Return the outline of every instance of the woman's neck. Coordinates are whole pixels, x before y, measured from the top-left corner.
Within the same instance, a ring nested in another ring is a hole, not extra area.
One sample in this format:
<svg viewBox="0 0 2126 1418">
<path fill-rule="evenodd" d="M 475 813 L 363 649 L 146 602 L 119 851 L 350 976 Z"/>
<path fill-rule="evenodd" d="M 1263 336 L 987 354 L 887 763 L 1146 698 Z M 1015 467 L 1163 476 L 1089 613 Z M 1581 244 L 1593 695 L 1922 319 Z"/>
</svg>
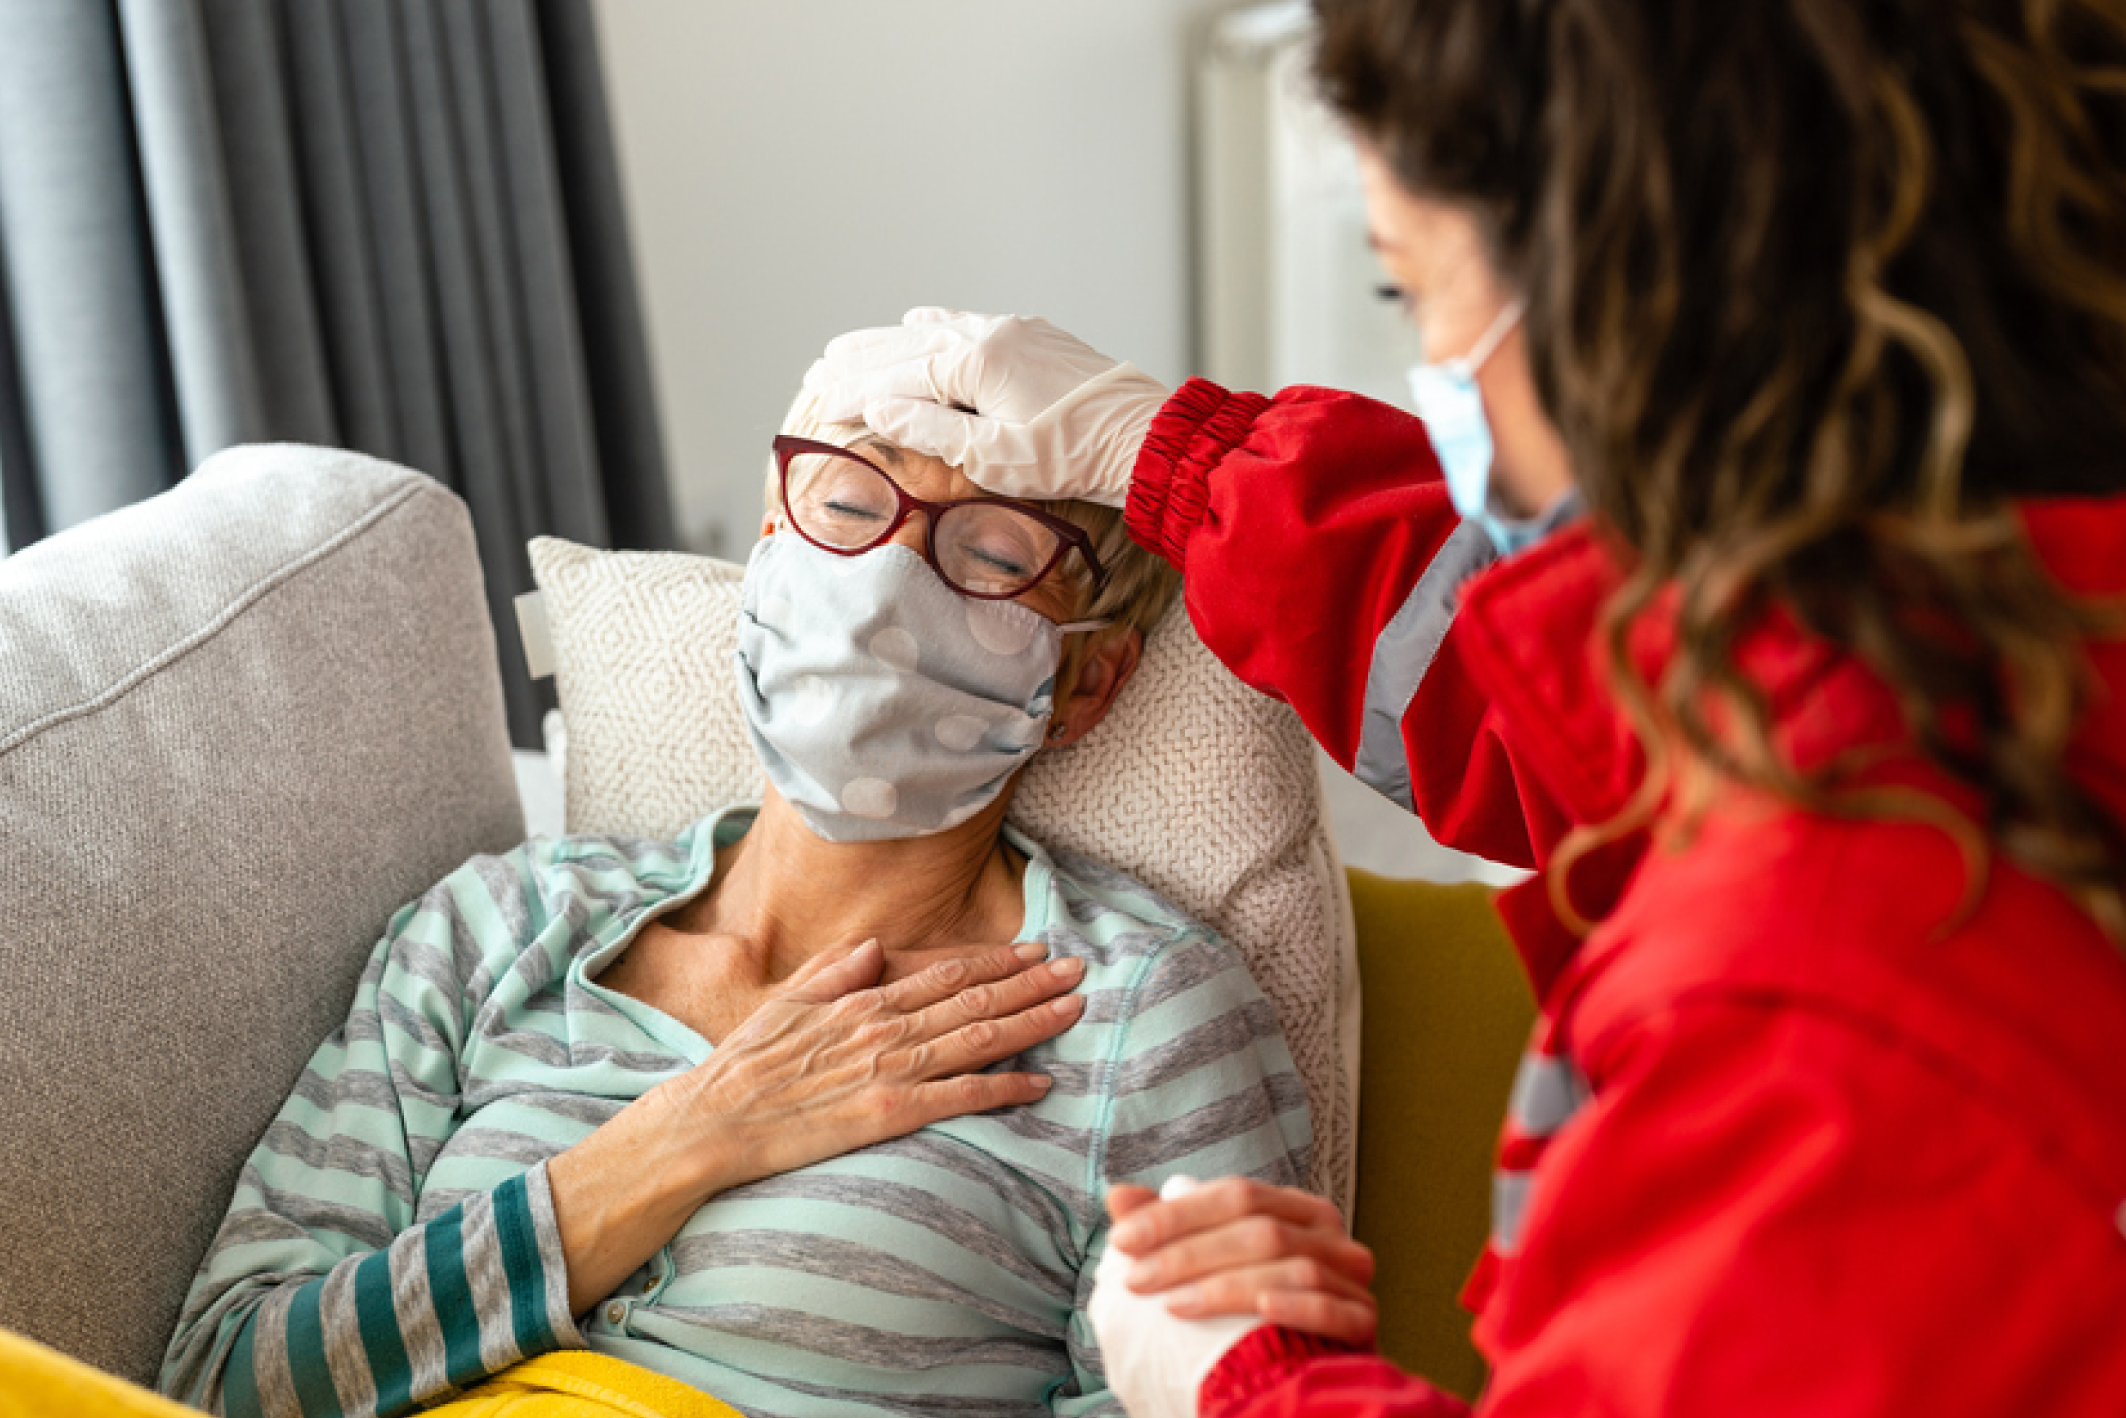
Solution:
<svg viewBox="0 0 2126 1418">
<path fill-rule="evenodd" d="M 713 885 L 670 924 L 685 932 L 733 939 L 754 956 L 764 982 L 778 982 L 822 950 L 876 938 L 886 952 L 886 978 L 899 978 L 947 956 L 1010 941 L 1023 925 L 1023 861 L 1002 841 L 1001 824 L 1011 795 L 1007 792 L 980 815 L 947 831 L 925 836 L 867 843 L 831 843 L 817 836 L 770 785 L 759 814 L 744 838 L 719 852 Z"/>
</svg>

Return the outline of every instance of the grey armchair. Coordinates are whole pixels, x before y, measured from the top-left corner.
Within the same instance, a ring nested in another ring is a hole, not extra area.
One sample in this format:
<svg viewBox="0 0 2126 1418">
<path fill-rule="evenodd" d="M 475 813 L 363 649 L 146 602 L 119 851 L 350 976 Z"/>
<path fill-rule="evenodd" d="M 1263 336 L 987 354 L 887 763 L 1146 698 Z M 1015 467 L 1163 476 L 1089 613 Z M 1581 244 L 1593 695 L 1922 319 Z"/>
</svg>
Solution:
<svg viewBox="0 0 2126 1418">
<path fill-rule="evenodd" d="M 0 563 L 0 1323 L 111 1372 L 151 1384 L 181 1301 L 249 1152 L 319 1041 L 340 1022 L 355 980 L 388 913 L 476 851 L 508 849 L 523 836 L 493 643 L 469 521 L 458 498 L 426 476 L 358 455 L 292 445 L 227 451 L 167 494 L 51 538 Z"/>
</svg>

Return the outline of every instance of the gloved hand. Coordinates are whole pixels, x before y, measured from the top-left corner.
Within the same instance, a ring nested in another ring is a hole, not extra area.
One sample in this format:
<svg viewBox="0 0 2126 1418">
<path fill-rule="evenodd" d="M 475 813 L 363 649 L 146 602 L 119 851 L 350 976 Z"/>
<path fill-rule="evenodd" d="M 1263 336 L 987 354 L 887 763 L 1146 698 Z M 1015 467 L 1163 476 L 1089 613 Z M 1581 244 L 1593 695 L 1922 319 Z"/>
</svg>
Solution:
<svg viewBox="0 0 2126 1418">
<path fill-rule="evenodd" d="M 1182 1318 L 1169 1313 L 1165 1295 L 1139 1295 L 1125 1283 L 1134 1258 L 1110 1245 L 1095 1270 L 1095 1287 L 1086 1307 L 1097 1337 L 1109 1386 L 1133 1418 L 1194 1418 L 1201 1383 L 1218 1361 L 1240 1339 L 1266 1321 L 1254 1316 L 1223 1316 L 1201 1319 Z M 1172 1201 L 1201 1185 L 1191 1178 L 1175 1176 L 1162 1185 L 1160 1199 Z"/>
<path fill-rule="evenodd" d="M 1125 363 L 1118 363 L 1042 319 L 1011 316 L 986 316 L 925 307 L 909 311 L 900 326 L 851 332 L 833 340 L 805 378 L 805 390 L 820 401 L 820 415 L 832 422 L 862 421 L 897 445 L 945 460 L 992 493 L 1019 498 L 1088 500 L 1120 508 L 1126 503 L 1132 468 L 1152 419 L 1169 394 L 1164 386 Z"/>
</svg>

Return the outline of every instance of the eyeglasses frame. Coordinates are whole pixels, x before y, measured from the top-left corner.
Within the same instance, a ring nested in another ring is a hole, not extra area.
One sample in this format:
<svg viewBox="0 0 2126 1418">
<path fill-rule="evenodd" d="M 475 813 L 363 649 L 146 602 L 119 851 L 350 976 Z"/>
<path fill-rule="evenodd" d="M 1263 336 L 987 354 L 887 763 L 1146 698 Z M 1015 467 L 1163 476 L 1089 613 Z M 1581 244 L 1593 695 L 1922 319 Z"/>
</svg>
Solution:
<svg viewBox="0 0 2126 1418">
<path fill-rule="evenodd" d="M 967 498 L 936 502 L 910 495 L 889 472 L 854 451 L 819 441 L 785 434 L 775 436 L 771 445 L 777 460 L 779 500 L 792 528 L 811 545 L 840 556 L 860 556 L 888 542 L 915 510 L 925 512 L 924 557 L 931 567 L 951 589 L 972 599 L 1012 600 L 1035 588 L 1075 547 L 1093 574 L 1096 591 L 1106 585 L 1107 573 L 1093 548 L 1090 535 L 1076 524 L 1015 498 Z M 1019 589 L 1006 592 L 979 592 L 962 587 L 947 574 L 935 550 L 935 531 L 940 515 L 964 505 L 995 505 L 1001 502 L 1058 534 L 1059 544 L 1047 563 Z M 805 531 L 790 505 L 787 482 L 792 458 L 807 453 L 848 458 L 877 472 L 894 490 L 898 499 L 896 516 L 876 539 L 862 547 L 844 548 L 822 542 Z"/>
</svg>

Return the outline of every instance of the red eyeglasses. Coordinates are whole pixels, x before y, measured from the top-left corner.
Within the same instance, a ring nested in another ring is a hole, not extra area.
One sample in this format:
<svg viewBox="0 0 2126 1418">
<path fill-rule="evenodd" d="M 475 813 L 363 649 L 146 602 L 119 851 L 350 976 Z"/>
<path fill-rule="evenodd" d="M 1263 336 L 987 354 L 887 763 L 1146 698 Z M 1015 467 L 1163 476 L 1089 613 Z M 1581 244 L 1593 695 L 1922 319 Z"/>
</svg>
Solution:
<svg viewBox="0 0 2126 1418">
<path fill-rule="evenodd" d="M 1018 501 L 988 498 L 933 502 L 912 496 L 882 469 L 849 449 L 783 434 L 772 441 L 781 476 L 781 502 L 792 527 L 810 543 L 840 555 L 858 555 L 887 542 L 915 510 L 926 514 L 924 555 L 943 580 L 962 594 L 979 599 L 1007 599 L 1033 587 L 1074 548 L 1082 555 L 1098 586 L 1107 578 L 1085 530 L 1062 518 Z"/>
</svg>

